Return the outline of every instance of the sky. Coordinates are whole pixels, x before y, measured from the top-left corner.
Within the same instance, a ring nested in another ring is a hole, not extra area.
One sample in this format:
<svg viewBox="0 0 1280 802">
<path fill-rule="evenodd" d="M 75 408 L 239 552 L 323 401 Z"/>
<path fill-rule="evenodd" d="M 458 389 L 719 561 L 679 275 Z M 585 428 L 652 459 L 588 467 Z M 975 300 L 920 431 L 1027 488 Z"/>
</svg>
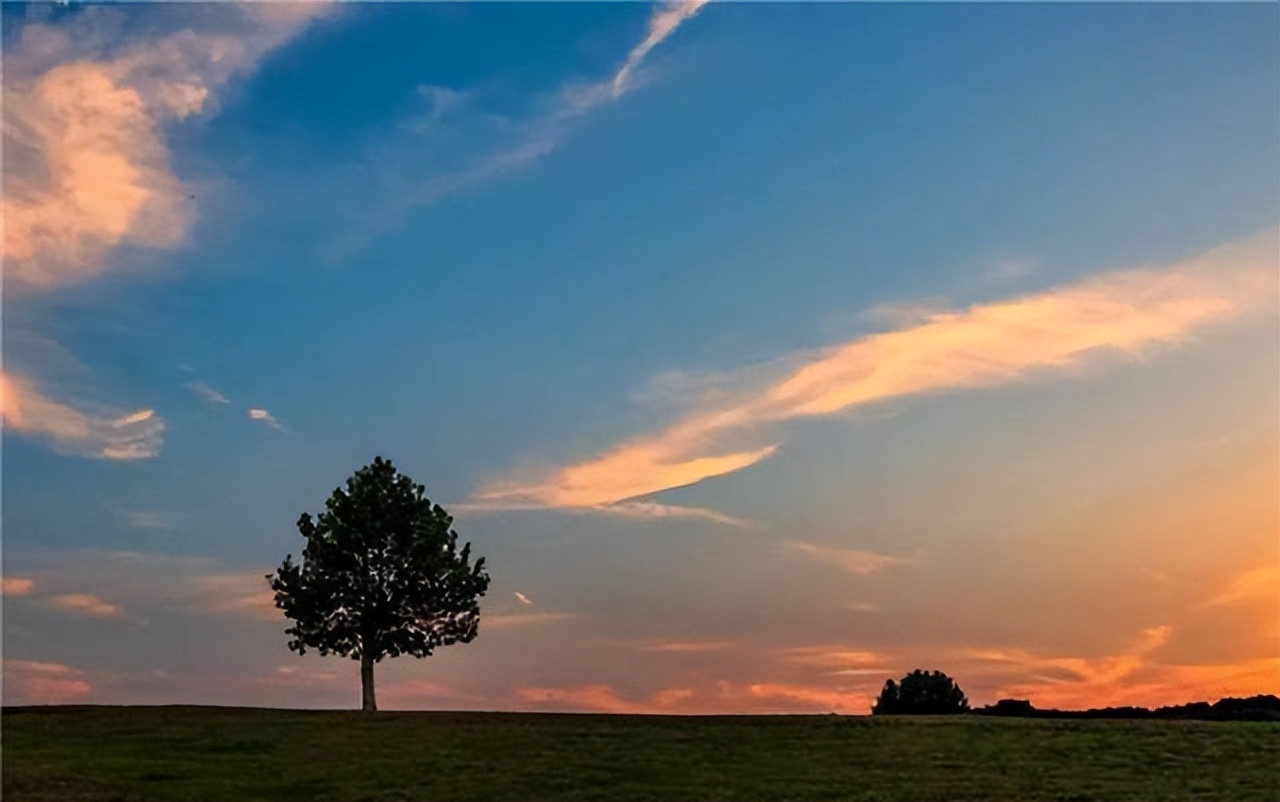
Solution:
<svg viewBox="0 0 1280 802">
<path fill-rule="evenodd" d="M 359 704 L 358 662 L 291 653 L 264 577 L 304 544 L 294 524 L 375 455 L 389 458 L 450 512 L 493 576 L 475 642 L 378 664 L 382 708 L 711 713 L 866 712 L 883 682 L 917 668 L 946 671 L 978 705 L 1022 697 L 1043 708 L 1165 704 L 1280 691 L 1280 238 L 1280 8 L 1273 4 L 810 4 L 687 2 L 670 4 L 3 4 L 3 703 L 210 704 L 342 708 Z"/>
</svg>

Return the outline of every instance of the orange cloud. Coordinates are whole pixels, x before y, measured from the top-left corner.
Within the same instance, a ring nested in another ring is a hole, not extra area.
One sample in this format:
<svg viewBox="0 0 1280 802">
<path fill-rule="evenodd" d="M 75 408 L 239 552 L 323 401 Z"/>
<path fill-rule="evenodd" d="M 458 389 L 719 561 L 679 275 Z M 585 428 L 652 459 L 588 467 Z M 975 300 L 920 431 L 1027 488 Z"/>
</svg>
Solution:
<svg viewBox="0 0 1280 802">
<path fill-rule="evenodd" d="M 0 595 L 7 596 L 22 596 L 30 594 L 34 587 L 34 582 L 31 578 L 17 577 L 4 577 L 0 585 Z"/>
<path fill-rule="evenodd" d="M 617 713 L 649 714 L 674 712 L 680 703 L 692 697 L 694 691 L 687 689 L 670 689 L 657 692 L 644 701 L 631 701 L 621 698 L 613 688 L 604 684 L 590 684 L 566 688 L 526 687 L 517 690 L 516 699 L 520 702 L 532 705 L 540 709 L 577 710 Z"/>
<path fill-rule="evenodd" d="M 5 704 L 62 704 L 83 701 L 94 695 L 94 690 L 85 673 L 68 665 L 7 659 L 3 661 Z"/>
<path fill-rule="evenodd" d="M 1275 602 L 1280 601 L 1280 566 L 1269 565 L 1260 567 L 1243 572 L 1235 577 L 1215 595 L 1203 603 L 1203 606 L 1222 606 L 1261 600 Z"/>
<path fill-rule="evenodd" d="M 1212 701 L 1225 696 L 1243 696 L 1280 691 L 1280 657 L 1249 660 L 1241 663 L 1197 665 L 1167 664 L 1160 662 L 1153 654 L 1170 639 L 1174 629 L 1165 625 L 1144 630 L 1126 653 L 1097 658 L 1040 655 L 1019 649 L 976 649 L 960 651 L 955 657 L 972 665 L 965 674 L 980 683 L 995 681 L 997 697 L 1030 699 L 1036 706 L 1074 709 L 1124 705 L 1157 706 L 1200 700 Z"/>
<path fill-rule="evenodd" d="M 747 683 L 743 684 L 720 681 L 704 688 L 676 687 L 659 690 L 640 700 L 625 699 L 611 685 L 596 683 L 561 688 L 547 687 L 527 687 L 516 690 L 516 704 L 536 709 L 641 714 L 691 714 L 837 712 L 860 714 L 868 712 L 873 697 L 864 691 L 850 688 L 835 688 L 775 682 Z"/>
<path fill-rule="evenodd" d="M 154 457 L 159 453 L 163 441 L 164 421 L 150 408 L 129 413 L 99 406 L 86 411 L 68 403 L 57 401 L 41 393 L 31 381 L 10 373 L 0 374 L 0 413 L 6 426 L 18 434 L 46 441 L 59 453 L 113 460 L 133 460 Z"/>
<path fill-rule="evenodd" d="M 669 520 L 694 520 L 744 528 L 757 528 L 758 524 L 708 509 L 643 501 L 623 501 L 618 503 L 584 506 L 566 506 L 550 508 L 544 504 L 524 502 L 511 503 L 493 502 L 465 503 L 450 505 L 451 510 L 461 514 L 472 513 L 483 514 L 554 509 L 560 512 L 579 514 L 599 515 L 646 520 L 664 519 Z"/>
<path fill-rule="evenodd" d="M 799 647 L 782 650 L 780 655 L 784 661 L 806 666 L 828 669 L 872 669 L 882 672 L 890 671 L 889 664 L 889 657 L 883 653 L 863 650 L 853 650 L 837 646 L 815 646 L 811 647 Z"/>
<path fill-rule="evenodd" d="M 1275 231 L 1218 249 L 1190 261 L 1163 268 L 1115 272 L 1019 299 L 976 306 L 960 312 L 933 313 L 917 325 L 864 337 L 808 356 L 803 364 L 778 380 L 717 410 L 694 412 L 663 431 L 626 442 L 596 458 L 551 471 L 539 479 L 500 483 L 483 488 L 475 497 L 479 504 L 527 503 L 553 507 L 586 507 L 606 505 L 739 471 L 771 456 L 778 446 L 767 430 L 785 420 L 838 413 L 859 406 L 913 394 L 1000 385 L 1047 371 L 1079 366 L 1106 353 L 1142 356 L 1157 346 L 1181 343 L 1208 326 L 1275 309 L 1277 276 Z M 774 441 L 766 445 L 752 444 L 764 438 Z"/>
<path fill-rule="evenodd" d="M 226 30 L 199 32 L 188 29 L 151 39 L 123 43 L 107 58 L 77 50 L 76 41 L 94 39 L 45 25 L 25 25 L 20 41 L 6 59 L 5 94 L 5 191 L 2 203 L 6 278 L 39 289 L 81 282 L 107 270 L 103 257 L 110 248 L 124 243 L 168 249 L 182 243 L 195 213 L 189 191 L 172 171 L 164 127 L 208 109 L 218 89 L 231 78 L 254 68 L 263 55 L 290 37 L 325 6 L 314 3 L 230 5 L 219 19 Z M 94 11 L 69 24 L 91 27 L 103 12 Z"/>
<path fill-rule="evenodd" d="M 758 683 L 749 685 L 747 689 L 750 698 L 757 701 L 756 711 L 764 713 L 781 713 L 806 711 L 837 712 L 848 714 L 864 714 L 868 712 L 874 699 L 872 695 L 862 691 L 835 689 L 783 683 Z"/>
<path fill-rule="evenodd" d="M 833 547 L 794 541 L 787 541 L 782 544 L 785 548 L 835 566 L 855 575 L 867 575 L 892 565 L 904 563 L 908 560 L 867 551 Z"/>
<path fill-rule="evenodd" d="M 344 683 L 349 684 L 351 679 L 334 672 L 312 670 L 295 665 L 277 666 L 271 673 L 250 678 L 248 684 L 261 687 L 294 689 L 301 688 L 309 689 L 333 687 Z"/>
<path fill-rule="evenodd" d="M 240 615 L 275 621 L 281 620 L 283 613 L 275 606 L 274 595 L 260 572 L 249 574 L 229 574 L 194 576 L 185 580 L 192 607 L 197 611 L 210 614 Z"/>
<path fill-rule="evenodd" d="M 736 644 L 732 641 L 718 640 L 669 640 L 667 641 L 649 641 L 639 645 L 640 650 L 655 652 L 677 652 L 681 653 L 694 652 L 721 651 L 731 648 Z"/>
<path fill-rule="evenodd" d="M 92 594 L 86 593 L 73 593 L 53 596 L 46 600 L 50 606 L 65 611 L 92 617 L 119 617 L 123 615 L 123 610 L 118 606 L 111 604 Z"/>
<path fill-rule="evenodd" d="M 499 614 L 494 614 L 482 616 L 480 625 L 485 629 L 504 629 L 513 627 L 554 623 L 575 619 L 576 615 L 570 613 L 556 612 L 521 612 L 523 613 Z"/>
</svg>

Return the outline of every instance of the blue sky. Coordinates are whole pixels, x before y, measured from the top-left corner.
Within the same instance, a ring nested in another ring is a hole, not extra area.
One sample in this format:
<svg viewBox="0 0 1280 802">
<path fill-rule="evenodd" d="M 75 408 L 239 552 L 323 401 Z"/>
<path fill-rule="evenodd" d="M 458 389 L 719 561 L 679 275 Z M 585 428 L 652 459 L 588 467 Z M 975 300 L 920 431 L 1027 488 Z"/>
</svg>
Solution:
<svg viewBox="0 0 1280 802">
<path fill-rule="evenodd" d="M 1276 687 L 1275 629 L 1257 616 L 1277 596 L 1275 232 L 1280 203 L 1279 15 L 1273 5 L 561 4 L 5 6 L 4 542 L 6 698 L 345 704 L 351 665 L 291 657 L 255 582 L 298 545 L 292 522 L 377 453 L 391 458 L 455 514 L 496 577 L 478 642 L 384 674 L 400 705 L 692 710 L 860 709 L 885 677 L 932 660 L 987 696 L 1025 691 L 1047 699 L 1152 699 Z M 1212 634 L 1226 630 L 1249 643 L 1232 651 Z"/>
</svg>

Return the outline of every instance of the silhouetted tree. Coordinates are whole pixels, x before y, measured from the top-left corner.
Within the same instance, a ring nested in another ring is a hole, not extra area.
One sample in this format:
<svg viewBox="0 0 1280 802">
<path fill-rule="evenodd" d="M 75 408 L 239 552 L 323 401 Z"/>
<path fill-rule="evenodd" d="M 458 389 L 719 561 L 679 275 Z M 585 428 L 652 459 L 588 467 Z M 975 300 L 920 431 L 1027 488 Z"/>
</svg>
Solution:
<svg viewBox="0 0 1280 802">
<path fill-rule="evenodd" d="M 908 674 L 898 683 L 891 679 L 887 681 L 872 709 L 872 715 L 916 714 L 933 715 L 961 713 L 969 710 L 968 700 L 953 679 L 939 671 L 928 672 L 917 669 Z"/>
<path fill-rule="evenodd" d="M 346 489 L 336 488 L 315 520 L 304 512 L 296 526 L 306 541 L 300 564 L 294 564 L 290 553 L 274 574 L 267 575 L 278 607 L 294 622 L 288 647 L 302 655 L 308 648 L 358 659 L 361 664 L 362 710 L 376 710 L 374 664 L 383 658 L 407 654 L 420 658 L 429 656 L 436 647 L 474 640 L 479 626 L 479 597 L 485 594 L 490 580 L 481 557 L 470 565 L 470 542 L 458 550 L 452 517 L 425 497 L 423 487 L 397 471 L 391 462 L 378 457 L 347 480 Z"/>
</svg>

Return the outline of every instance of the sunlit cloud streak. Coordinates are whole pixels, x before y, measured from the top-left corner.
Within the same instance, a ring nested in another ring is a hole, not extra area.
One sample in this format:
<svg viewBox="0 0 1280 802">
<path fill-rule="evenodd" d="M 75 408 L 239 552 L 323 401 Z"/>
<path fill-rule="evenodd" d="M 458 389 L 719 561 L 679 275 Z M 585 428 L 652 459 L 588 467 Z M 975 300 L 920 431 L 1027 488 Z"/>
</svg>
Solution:
<svg viewBox="0 0 1280 802">
<path fill-rule="evenodd" d="M 466 502 L 449 505 L 449 509 L 459 514 L 495 514 L 509 512 L 543 511 L 553 509 L 557 512 L 581 515 L 595 515 L 646 520 L 658 519 L 699 521 L 743 528 L 759 528 L 756 523 L 709 509 L 644 501 L 625 501 L 617 503 L 577 507 L 551 508 L 544 504 L 527 502 L 506 504 L 482 502 L 478 503 Z"/>
<path fill-rule="evenodd" d="M 121 617 L 125 614 L 120 607 L 105 601 L 97 596 L 89 593 L 72 593 L 53 596 L 47 599 L 47 603 L 52 607 L 70 613 L 99 618 L 112 618 Z"/>
<path fill-rule="evenodd" d="M 1280 566 L 1270 565 L 1248 570 L 1236 576 L 1222 589 L 1203 603 L 1205 607 L 1224 606 L 1259 600 L 1269 600 L 1275 603 L 1280 603 Z"/>
<path fill-rule="evenodd" d="M 657 714 L 681 714 L 817 712 L 867 713 L 872 697 L 864 687 L 847 685 L 827 686 L 780 682 L 735 683 L 722 680 L 700 687 L 676 687 L 661 689 L 639 699 L 626 698 L 609 684 L 595 683 L 563 687 L 527 686 L 515 691 L 515 707 L 535 710 Z"/>
<path fill-rule="evenodd" d="M 128 461 L 154 457 L 159 454 L 163 441 L 164 421 L 153 409 L 144 409 L 131 412 L 84 403 L 58 401 L 41 392 L 31 380 L 12 374 L 0 374 L 0 408 L 5 428 L 21 436 L 46 442 L 58 453 L 99 459 Z"/>
<path fill-rule="evenodd" d="M 829 415 L 894 398 L 966 388 L 990 387 L 1076 368 L 1111 354 L 1141 359 L 1159 347 L 1183 344 L 1205 328 L 1255 314 L 1275 312 L 1277 279 L 1276 232 L 1218 248 L 1177 265 L 1105 273 L 1037 294 L 974 306 L 962 311 L 933 313 L 916 325 L 869 335 L 826 349 L 786 375 L 717 409 L 697 409 L 664 430 L 625 442 L 591 460 L 551 470 L 529 480 L 500 481 L 481 488 L 471 503 L 503 505 L 520 503 L 569 508 L 609 505 L 742 470 L 774 455 L 781 439 L 777 425 L 792 420 Z"/>
<path fill-rule="evenodd" d="M 660 641 L 649 641 L 639 644 L 637 648 L 643 651 L 669 653 L 694 653 L 699 652 L 722 651 L 732 648 L 736 645 L 734 641 L 720 640 L 662 640 Z"/>
<path fill-rule="evenodd" d="M 30 584 L 27 594 L 38 604 L 68 612 L 106 617 L 125 616 L 146 617 L 158 610 L 170 611 L 179 610 L 192 615 L 280 621 L 281 613 L 275 608 L 273 594 L 264 578 L 265 570 L 234 570 L 220 560 L 152 552 L 111 551 L 94 549 L 24 549 L 11 558 L 23 564 L 23 579 Z"/>
<path fill-rule="evenodd" d="M 685 21 L 692 17 L 706 4 L 707 0 L 679 0 L 660 5 L 650 18 L 648 36 L 631 50 L 625 62 L 615 75 L 610 83 L 613 97 L 618 97 L 627 90 L 633 75 L 650 52 L 672 34 Z"/>
<path fill-rule="evenodd" d="M 6 705 L 21 704 L 61 704 L 86 700 L 94 695 L 94 689 L 85 672 L 66 664 L 10 659 L 4 659 L 3 664 L 4 686 L 4 701 Z"/>
<path fill-rule="evenodd" d="M 516 627 L 557 623 L 576 619 L 580 617 L 571 613 L 542 611 L 538 612 L 499 613 L 486 615 L 482 620 L 482 627 L 489 629 L 504 629 Z"/>
<path fill-rule="evenodd" d="M 22 596 L 30 594 L 34 588 L 34 580 L 24 577 L 4 577 L 0 583 L 0 595 L 7 596 Z"/>
<path fill-rule="evenodd" d="M 794 553 L 798 553 L 856 575 L 863 576 L 877 572 L 887 567 L 909 562 L 902 558 L 868 551 L 835 547 L 795 541 L 785 541 L 781 546 Z"/>
</svg>

